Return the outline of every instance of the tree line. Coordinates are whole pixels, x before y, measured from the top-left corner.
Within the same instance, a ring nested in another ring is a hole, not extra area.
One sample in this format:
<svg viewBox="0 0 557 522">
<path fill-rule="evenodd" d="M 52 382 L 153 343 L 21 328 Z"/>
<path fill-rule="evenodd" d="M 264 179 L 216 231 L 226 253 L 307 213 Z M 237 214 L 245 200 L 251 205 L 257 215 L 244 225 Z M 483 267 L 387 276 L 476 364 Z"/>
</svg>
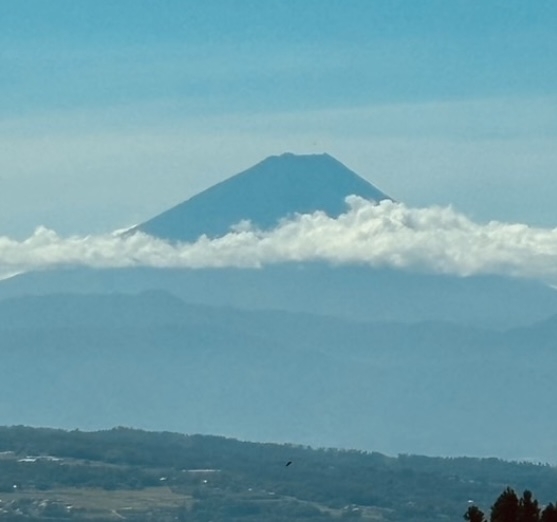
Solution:
<svg viewBox="0 0 557 522">
<path fill-rule="evenodd" d="M 525 490 L 520 498 L 512 488 L 507 487 L 500 495 L 491 507 L 490 513 L 489 522 L 557 522 L 557 504 L 549 503 L 542 509 L 530 490 Z M 487 522 L 486 515 L 481 509 L 474 505 L 471 505 L 464 515 L 464 519 L 470 522 Z"/>
</svg>

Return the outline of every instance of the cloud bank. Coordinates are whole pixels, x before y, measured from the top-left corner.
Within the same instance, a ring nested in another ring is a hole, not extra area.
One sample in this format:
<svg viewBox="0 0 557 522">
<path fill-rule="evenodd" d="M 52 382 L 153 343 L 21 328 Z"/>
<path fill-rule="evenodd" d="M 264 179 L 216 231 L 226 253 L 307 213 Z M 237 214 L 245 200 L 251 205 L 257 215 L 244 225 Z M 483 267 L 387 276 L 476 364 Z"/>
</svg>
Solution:
<svg viewBox="0 0 557 522">
<path fill-rule="evenodd" d="M 238 224 L 225 236 L 213 240 L 204 236 L 194 243 L 173 244 L 141 233 L 118 233 L 80 237 L 62 237 L 52 230 L 40 226 L 27 240 L 20 241 L 0 236 L 0 273 L 6 275 L 26 271 L 71 266 L 84 266 L 98 268 L 143 266 L 155 267 L 212 268 L 233 267 L 258 268 L 272 263 L 323 261 L 336 265 L 361 264 L 466 276 L 477 274 L 497 274 L 538 279 L 553 283 L 557 281 L 557 229 L 536 228 L 523 224 L 513 224 L 498 222 L 478 223 L 449 207 L 410 208 L 400 203 L 385 201 L 378 204 L 351 195 L 346 199 L 347 211 L 335 219 L 321 212 L 295 216 L 282 222 L 274 230 L 262 231 L 246 222 Z"/>
</svg>

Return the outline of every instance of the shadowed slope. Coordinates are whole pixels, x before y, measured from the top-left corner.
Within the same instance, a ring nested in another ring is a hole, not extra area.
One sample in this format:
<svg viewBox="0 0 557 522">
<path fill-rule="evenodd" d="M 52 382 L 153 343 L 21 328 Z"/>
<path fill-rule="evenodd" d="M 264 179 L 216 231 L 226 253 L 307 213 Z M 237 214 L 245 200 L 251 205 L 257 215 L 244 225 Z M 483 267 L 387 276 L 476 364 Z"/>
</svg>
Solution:
<svg viewBox="0 0 557 522">
<path fill-rule="evenodd" d="M 297 213 L 308 213 L 321 210 L 334 218 L 346 210 L 345 197 L 353 194 L 368 199 L 379 201 L 390 198 L 329 155 L 304 155 L 285 154 L 270 157 L 250 168 L 214 186 L 142 224 L 136 228 L 153 236 L 179 241 L 194 241 L 203 234 L 212 237 L 219 237 L 230 231 L 230 227 L 245 219 L 264 229 L 274 227 L 281 218 Z"/>
</svg>

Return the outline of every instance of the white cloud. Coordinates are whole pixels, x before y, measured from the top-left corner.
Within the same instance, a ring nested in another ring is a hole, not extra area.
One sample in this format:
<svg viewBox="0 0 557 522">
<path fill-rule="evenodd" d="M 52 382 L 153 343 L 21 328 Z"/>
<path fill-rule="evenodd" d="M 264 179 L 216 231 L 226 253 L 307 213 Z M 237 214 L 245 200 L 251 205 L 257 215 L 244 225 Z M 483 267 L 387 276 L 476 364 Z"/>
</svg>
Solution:
<svg viewBox="0 0 557 522">
<path fill-rule="evenodd" d="M 225 236 L 215 239 L 202 237 L 195 243 L 172 244 L 141 233 L 62 237 L 50 229 L 40 227 L 24 242 L 0 236 L 0 269 L 3 274 L 63 266 L 118 267 L 137 266 L 198 268 L 207 267 L 258 267 L 268 264 L 295 261 L 325 261 L 335 264 L 363 264 L 460 275 L 484 274 L 489 273 L 541 279 L 550 282 L 557 282 L 557 229 L 535 228 L 527 225 L 496 222 L 478 223 L 449 207 L 409 208 L 403 204 L 386 201 L 376 204 L 351 195 L 347 200 L 347 212 L 334 219 L 321 212 L 296 216 L 270 231 L 261 231 L 244 223 Z"/>
</svg>

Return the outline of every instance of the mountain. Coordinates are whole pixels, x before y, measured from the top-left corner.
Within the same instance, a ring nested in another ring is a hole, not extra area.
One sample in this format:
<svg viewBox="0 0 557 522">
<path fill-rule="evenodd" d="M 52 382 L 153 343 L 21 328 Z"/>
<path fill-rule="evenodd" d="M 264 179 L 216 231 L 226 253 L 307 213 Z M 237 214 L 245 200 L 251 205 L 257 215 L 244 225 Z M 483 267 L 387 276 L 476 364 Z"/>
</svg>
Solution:
<svg viewBox="0 0 557 522">
<path fill-rule="evenodd" d="M 387 268 L 374 268 L 363 266 L 333 266 L 323 263 L 288 263 L 255 269 L 226 268 L 218 269 L 162 269 L 141 267 L 98 270 L 100 269 L 79 268 L 25 273 L 0 282 L 0 300 L 25 295 L 44 295 L 63 292 L 74 293 L 137 293 L 153 290 L 165 290 L 190 303 L 258 310 L 272 309 L 300 313 L 309 313 L 361 321 L 396 321 L 400 322 L 449 321 L 470 325 L 509 328 L 529 325 L 557 313 L 557 291 L 539 282 L 529 280 L 495 276 L 478 276 L 464 277 L 415 273 Z"/>
<path fill-rule="evenodd" d="M 546 435 L 557 430 L 556 416 L 550 415 L 557 389 L 553 368 L 557 365 L 557 331 L 543 322 L 521 330 L 501 332 L 440 322 L 414 324 L 386 323 L 359 323 L 336 318 L 272 311 L 252 311 L 188 304 L 161 291 L 134 295 L 53 295 L 0 301 L 0 331 L 3 378 L 0 382 L 0 417 L 3 423 L 57 426 L 66 428 L 97 429 L 120 425 L 187 432 L 222 434 L 259 441 L 277 441 L 381 451 L 389 454 L 472 455 L 555 461 L 555 438 Z"/>
<path fill-rule="evenodd" d="M 259 441 L 290 441 L 314 445 L 368 449 L 390 453 L 463 454 L 555 460 L 557 423 L 551 413 L 557 386 L 553 371 L 557 362 L 557 299 L 557 291 L 534 281 L 496 276 L 457 277 L 362 266 L 332 266 L 326 263 L 283 263 L 256 269 L 161 269 L 141 267 L 98 270 L 83 267 L 22 274 L 0 282 L 0 355 L 2 362 L 0 416 L 4 423 L 42 425 L 86 429 L 125 425 L 150 429 L 221 434 Z M 322 209 L 334 215 L 342 210 L 344 196 L 351 191 L 372 198 L 371 186 L 346 171 L 328 156 L 286 156 L 271 158 L 226 183 L 191 206 L 184 202 L 187 226 L 160 216 L 160 235 L 174 239 L 194 238 L 198 233 L 222 234 L 238 219 L 250 218 L 260 226 L 271 226 L 284 213 Z M 304 189 L 295 194 L 271 190 L 276 165 L 297 164 Z M 321 175 L 320 168 L 303 175 L 305 163 L 333 171 L 330 183 L 314 183 Z M 265 190 L 278 198 L 264 204 L 253 195 Z"/>
<path fill-rule="evenodd" d="M 198 194 L 184 202 L 139 225 L 135 229 L 157 237 L 178 241 L 194 241 L 204 234 L 210 237 L 222 236 L 229 232 L 231 227 L 247 219 L 262 229 L 272 228 L 283 218 L 296 213 L 310 213 L 321 210 L 334 218 L 346 210 L 345 196 L 357 195 L 370 200 L 380 201 L 389 197 L 328 154 L 314 155 L 296 155 L 287 153 L 279 156 L 271 156 L 252 167 Z"/>
<path fill-rule="evenodd" d="M 0 282 L 0 299 L 25 295 L 67 292 L 76 293 L 129 292 L 133 293 L 160 289 L 169 291 L 188 302 L 253 309 L 275 309 L 296 312 L 304 312 L 367 321 L 448 321 L 505 328 L 525 326 L 557 313 L 557 291 L 536 281 L 496 276 L 479 276 L 463 277 L 412 272 L 388 268 L 357 265 L 332 266 L 326 263 L 283 263 L 256 269 L 223 268 L 219 269 L 162 269 L 142 267 L 98 270 L 85 268 L 63 269 L 22 274 Z M 235 224 L 246 218 L 262 228 L 273 226 L 278 220 L 296 212 L 324 211 L 335 217 L 345 209 L 345 196 L 352 194 L 377 200 L 389 197 L 329 155 L 283 155 L 271 157 L 138 226 L 139 230 L 173 240 L 193 241 L 202 234 L 216 236 L 224 234 Z"/>
</svg>

